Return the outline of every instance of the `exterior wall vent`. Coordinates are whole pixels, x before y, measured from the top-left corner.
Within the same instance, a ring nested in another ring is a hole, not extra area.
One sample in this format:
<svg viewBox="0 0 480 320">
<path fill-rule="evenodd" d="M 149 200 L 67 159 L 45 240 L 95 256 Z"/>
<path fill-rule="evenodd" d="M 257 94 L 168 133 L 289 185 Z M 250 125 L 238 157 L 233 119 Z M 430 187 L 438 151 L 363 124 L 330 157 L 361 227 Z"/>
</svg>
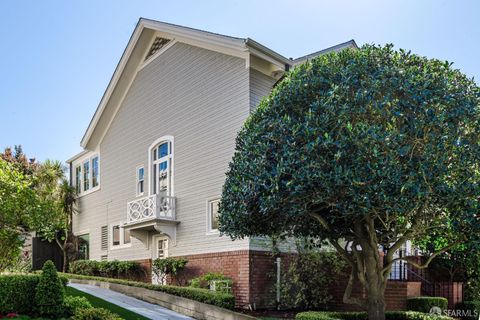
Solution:
<svg viewBox="0 0 480 320">
<path fill-rule="evenodd" d="M 101 250 L 108 250 L 108 226 L 102 226 L 101 229 Z"/>
<path fill-rule="evenodd" d="M 152 45 L 145 59 L 146 60 L 147 60 L 157 52 L 163 48 L 170 40 L 165 38 L 160 37 L 156 37 L 156 38 L 152 44 Z"/>
</svg>

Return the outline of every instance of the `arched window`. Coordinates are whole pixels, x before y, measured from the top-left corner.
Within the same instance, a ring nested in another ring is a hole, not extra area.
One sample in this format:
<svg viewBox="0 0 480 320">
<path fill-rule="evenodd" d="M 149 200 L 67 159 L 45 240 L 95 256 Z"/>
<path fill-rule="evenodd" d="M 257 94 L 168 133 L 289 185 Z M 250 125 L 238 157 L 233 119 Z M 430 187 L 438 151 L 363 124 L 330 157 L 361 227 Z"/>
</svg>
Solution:
<svg viewBox="0 0 480 320">
<path fill-rule="evenodd" d="M 160 194 L 166 196 L 173 196 L 172 166 L 173 164 L 173 137 L 163 137 L 150 147 L 150 155 L 151 163 L 150 167 L 151 173 L 150 175 L 151 179 L 151 194 Z"/>
</svg>

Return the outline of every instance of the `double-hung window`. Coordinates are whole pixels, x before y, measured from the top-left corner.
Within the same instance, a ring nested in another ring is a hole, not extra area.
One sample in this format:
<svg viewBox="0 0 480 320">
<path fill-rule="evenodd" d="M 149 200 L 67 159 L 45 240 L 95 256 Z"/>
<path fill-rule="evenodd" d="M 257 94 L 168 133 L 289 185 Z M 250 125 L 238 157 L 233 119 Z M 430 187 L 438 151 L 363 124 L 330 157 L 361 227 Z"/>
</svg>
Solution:
<svg viewBox="0 0 480 320">
<path fill-rule="evenodd" d="M 82 190 L 82 167 L 79 165 L 75 167 L 75 189 L 77 194 L 80 194 Z"/>
<path fill-rule="evenodd" d="M 75 180 L 73 184 L 78 195 L 81 195 L 87 192 L 94 191 L 99 188 L 100 184 L 100 162 L 99 155 L 95 155 L 88 158 L 80 159 L 79 162 L 73 165 L 74 171 L 73 177 Z"/>
<path fill-rule="evenodd" d="M 88 160 L 83 163 L 83 187 L 84 185 L 83 191 L 88 191 L 90 188 L 90 161 Z"/>
<path fill-rule="evenodd" d="M 144 194 L 145 180 L 145 174 L 144 169 L 143 167 L 139 167 L 138 169 L 137 167 L 137 177 L 136 175 L 137 183 L 137 187 L 136 192 L 137 196 L 140 196 Z"/>
<path fill-rule="evenodd" d="M 99 184 L 99 160 L 98 156 L 96 156 L 91 159 L 92 173 L 92 188 L 94 188 L 98 186 Z"/>
<path fill-rule="evenodd" d="M 211 200 L 207 201 L 207 232 L 210 233 L 217 233 L 218 231 L 219 223 L 218 219 L 219 207 L 220 200 L 218 199 L 213 199 L 215 200 Z"/>
</svg>

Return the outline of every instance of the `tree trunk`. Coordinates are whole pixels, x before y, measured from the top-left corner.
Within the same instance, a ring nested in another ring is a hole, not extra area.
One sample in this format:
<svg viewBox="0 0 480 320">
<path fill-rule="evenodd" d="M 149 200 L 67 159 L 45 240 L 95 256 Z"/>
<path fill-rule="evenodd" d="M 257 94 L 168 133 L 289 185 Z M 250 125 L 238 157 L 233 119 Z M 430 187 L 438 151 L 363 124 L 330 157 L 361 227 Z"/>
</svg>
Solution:
<svg viewBox="0 0 480 320">
<path fill-rule="evenodd" d="M 376 295 L 369 294 L 367 300 L 367 309 L 368 319 L 371 320 L 385 320 L 385 306 L 386 308 L 384 294 Z"/>
<path fill-rule="evenodd" d="M 64 248 L 66 247 L 62 248 L 63 256 L 63 261 L 62 272 L 65 273 L 67 272 L 68 261 L 68 257 L 66 248 Z"/>
</svg>

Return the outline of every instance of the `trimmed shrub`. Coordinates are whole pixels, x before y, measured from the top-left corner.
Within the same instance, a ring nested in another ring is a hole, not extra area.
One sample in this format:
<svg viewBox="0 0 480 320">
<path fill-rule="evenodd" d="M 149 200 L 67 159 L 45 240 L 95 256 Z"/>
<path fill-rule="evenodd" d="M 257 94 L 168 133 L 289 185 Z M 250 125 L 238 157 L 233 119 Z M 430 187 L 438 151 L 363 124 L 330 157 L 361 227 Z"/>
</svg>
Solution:
<svg viewBox="0 0 480 320">
<path fill-rule="evenodd" d="M 448 299 L 441 297 L 430 297 L 424 296 L 426 297 L 415 297 L 407 299 L 407 310 L 420 312 L 429 313 L 432 307 L 439 307 L 442 311 L 448 309 Z"/>
<path fill-rule="evenodd" d="M 63 308 L 64 294 L 64 287 L 62 282 L 59 278 L 55 266 L 52 261 L 49 260 L 44 264 L 36 290 L 35 299 L 37 312 L 42 316 L 51 317 L 55 317 L 60 315 L 64 312 Z"/>
<path fill-rule="evenodd" d="M 23 314 L 30 314 L 34 313 L 36 288 L 40 279 L 40 274 L 30 274 L 26 275 L 0 275 L 0 314 L 7 314 L 13 312 L 17 312 Z M 68 279 L 64 276 L 59 276 L 64 286 L 68 283 Z"/>
<path fill-rule="evenodd" d="M 91 308 L 93 307 L 87 298 L 83 297 L 75 296 L 66 296 L 64 300 L 64 304 L 63 304 L 66 316 L 72 316 L 79 312 L 79 309 L 86 309 Z"/>
<path fill-rule="evenodd" d="M 306 250 L 305 252 L 301 252 L 295 257 L 282 274 L 281 290 L 282 296 L 282 306 L 286 308 L 294 308 L 304 310 L 325 310 L 332 297 L 329 291 L 330 284 L 337 279 L 341 278 L 342 272 L 345 269 L 346 265 L 342 258 L 335 252 L 320 252 L 313 250 Z"/>
<path fill-rule="evenodd" d="M 167 276 L 175 277 L 179 272 L 183 270 L 188 262 L 188 260 L 181 258 L 164 258 L 162 259 L 158 258 L 153 260 L 152 267 L 152 272 L 157 276 L 161 283 L 164 283 Z"/>
<path fill-rule="evenodd" d="M 80 260 L 70 262 L 69 267 L 69 272 L 75 274 L 91 276 L 99 276 L 113 278 L 127 278 L 136 277 L 140 275 L 144 271 L 138 262 L 134 261 L 120 261 L 116 260 L 110 261 L 81 260 Z"/>
<path fill-rule="evenodd" d="M 100 308 L 81 308 L 76 311 L 75 315 L 70 319 L 74 320 L 123 320 L 122 318 L 106 309 Z"/>
<path fill-rule="evenodd" d="M 64 274 L 67 278 L 74 279 L 78 279 L 93 280 L 113 283 L 142 288 L 162 292 L 209 304 L 228 309 L 234 309 L 235 303 L 235 299 L 233 295 L 228 293 L 218 292 L 200 288 L 184 287 L 164 285 L 157 285 L 134 281 L 119 279 L 107 278 L 68 274 Z"/>
<path fill-rule="evenodd" d="M 214 286 L 214 291 L 227 293 L 231 293 L 231 289 L 233 285 L 233 280 L 226 276 L 220 273 L 210 273 L 205 274 L 201 276 L 190 280 L 190 287 L 197 288 L 211 289 L 211 291 Z M 214 281 L 216 283 L 212 286 Z"/>
<path fill-rule="evenodd" d="M 17 312 L 23 314 L 32 314 L 35 300 L 35 289 L 39 281 L 40 275 L 4 275 L 0 277 L 0 314 L 7 314 L 13 312 Z"/>
<path fill-rule="evenodd" d="M 457 316 L 464 319 L 471 320 L 477 320 L 479 319 L 480 307 L 480 301 L 465 301 L 456 305 L 455 311 L 461 313 Z"/>
<path fill-rule="evenodd" d="M 302 312 L 297 314 L 295 318 L 297 320 L 368 320 L 368 316 L 366 312 L 317 312 L 311 311 L 309 312 Z M 390 311 L 386 313 L 386 320 L 452 320 L 452 318 L 445 316 L 440 316 L 432 315 L 424 313 L 412 311 Z"/>
</svg>

